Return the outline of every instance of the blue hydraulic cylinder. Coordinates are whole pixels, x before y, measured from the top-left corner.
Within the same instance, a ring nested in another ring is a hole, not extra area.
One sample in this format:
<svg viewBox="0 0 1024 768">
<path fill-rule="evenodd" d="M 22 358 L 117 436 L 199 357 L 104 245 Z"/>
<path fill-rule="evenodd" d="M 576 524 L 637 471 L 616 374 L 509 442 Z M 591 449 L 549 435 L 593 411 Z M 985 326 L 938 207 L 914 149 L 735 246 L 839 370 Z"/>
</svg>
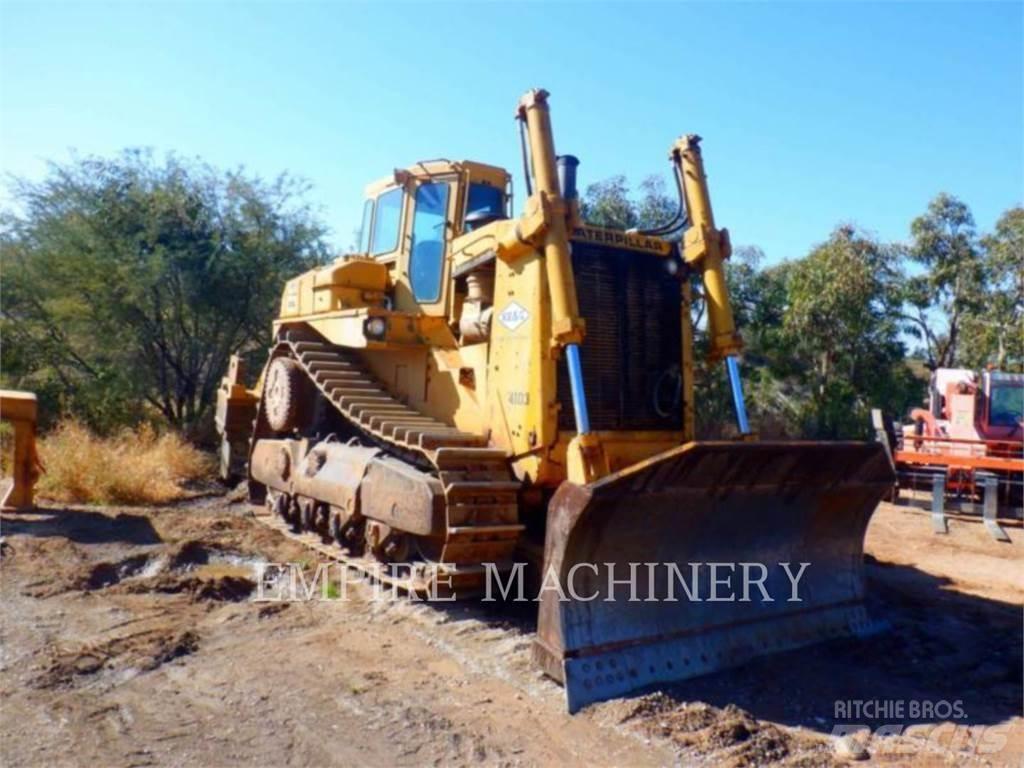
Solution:
<svg viewBox="0 0 1024 768">
<path fill-rule="evenodd" d="M 578 344 L 568 344 L 566 348 L 566 357 L 571 389 L 575 419 L 578 434 L 585 434 L 590 432 L 589 418 L 583 381 Z"/>
<path fill-rule="evenodd" d="M 734 355 L 728 355 L 725 360 L 727 372 L 732 393 L 737 425 L 741 434 L 746 434 L 750 432 L 738 362 Z"/>
</svg>

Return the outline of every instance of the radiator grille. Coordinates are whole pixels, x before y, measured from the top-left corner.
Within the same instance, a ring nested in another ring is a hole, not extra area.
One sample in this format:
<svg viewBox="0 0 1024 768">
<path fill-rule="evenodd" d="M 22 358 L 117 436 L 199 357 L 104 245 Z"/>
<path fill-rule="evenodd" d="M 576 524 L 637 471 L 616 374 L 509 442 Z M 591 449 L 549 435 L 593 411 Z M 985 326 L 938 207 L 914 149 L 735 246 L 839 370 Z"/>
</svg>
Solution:
<svg viewBox="0 0 1024 768">
<path fill-rule="evenodd" d="M 668 274 L 662 257 L 586 243 L 573 242 L 573 266 L 581 314 L 586 320 L 586 338 L 581 350 L 584 383 L 592 430 L 654 430 L 681 429 L 681 399 L 676 396 L 681 359 L 680 283 Z M 574 431 L 575 425 L 567 368 L 563 359 L 559 364 L 558 393 L 562 408 L 559 419 L 560 428 Z"/>
</svg>

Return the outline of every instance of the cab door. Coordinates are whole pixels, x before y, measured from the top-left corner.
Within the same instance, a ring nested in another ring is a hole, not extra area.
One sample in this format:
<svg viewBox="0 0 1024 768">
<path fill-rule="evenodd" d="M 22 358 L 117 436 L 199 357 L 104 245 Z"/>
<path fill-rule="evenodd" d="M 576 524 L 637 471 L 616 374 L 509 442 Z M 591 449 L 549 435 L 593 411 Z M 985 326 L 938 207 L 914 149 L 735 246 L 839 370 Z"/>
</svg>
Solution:
<svg viewBox="0 0 1024 768">
<path fill-rule="evenodd" d="M 397 309 L 409 311 L 420 311 L 427 315 L 438 316 L 445 314 L 449 279 L 448 245 L 452 235 L 455 205 L 455 179 L 451 177 L 433 177 L 416 181 L 411 196 L 407 246 L 402 257 L 406 296 L 396 296 Z M 411 306 L 404 306 L 408 300 Z"/>
</svg>

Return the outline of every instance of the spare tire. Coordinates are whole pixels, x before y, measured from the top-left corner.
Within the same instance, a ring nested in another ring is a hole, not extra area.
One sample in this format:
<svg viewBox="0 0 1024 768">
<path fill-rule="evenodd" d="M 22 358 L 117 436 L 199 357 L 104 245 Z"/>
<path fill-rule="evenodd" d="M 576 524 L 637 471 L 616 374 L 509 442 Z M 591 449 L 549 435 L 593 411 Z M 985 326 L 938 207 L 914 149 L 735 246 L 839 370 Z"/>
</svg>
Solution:
<svg viewBox="0 0 1024 768">
<path fill-rule="evenodd" d="M 297 362 L 288 358 L 280 357 L 273 360 L 267 372 L 263 393 L 266 418 L 270 428 L 276 432 L 290 432 L 304 426 L 305 400 L 307 385 L 305 373 Z"/>
</svg>

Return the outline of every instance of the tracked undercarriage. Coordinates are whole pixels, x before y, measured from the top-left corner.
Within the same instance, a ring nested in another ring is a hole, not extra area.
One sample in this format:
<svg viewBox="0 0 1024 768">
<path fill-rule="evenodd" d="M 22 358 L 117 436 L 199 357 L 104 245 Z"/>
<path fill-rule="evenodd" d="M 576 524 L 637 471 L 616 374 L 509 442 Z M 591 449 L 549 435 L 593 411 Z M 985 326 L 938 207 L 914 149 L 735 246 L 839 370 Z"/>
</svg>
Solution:
<svg viewBox="0 0 1024 768">
<path fill-rule="evenodd" d="M 462 596 L 482 587 L 487 562 L 499 570 L 508 568 L 523 525 L 518 522 L 518 483 L 512 479 L 504 451 L 486 447 L 484 439 L 460 431 L 420 413 L 399 401 L 348 351 L 309 334 L 290 331 L 283 334 L 273 349 L 265 372 L 266 392 L 257 409 L 250 446 L 251 500 L 263 503 L 267 513 L 285 521 L 293 532 L 312 531 L 340 546 L 340 557 L 350 565 L 416 592 L 448 587 Z M 407 563 L 417 561 L 411 571 L 403 567 L 381 572 L 380 564 Z"/>
</svg>

